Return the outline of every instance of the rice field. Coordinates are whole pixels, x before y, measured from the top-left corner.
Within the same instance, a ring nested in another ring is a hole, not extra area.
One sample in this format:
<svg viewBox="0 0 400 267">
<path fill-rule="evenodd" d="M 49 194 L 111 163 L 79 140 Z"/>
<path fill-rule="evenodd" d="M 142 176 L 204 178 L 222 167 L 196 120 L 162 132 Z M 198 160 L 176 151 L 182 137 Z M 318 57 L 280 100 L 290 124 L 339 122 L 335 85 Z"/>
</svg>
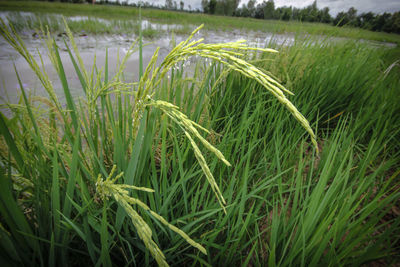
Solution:
<svg viewBox="0 0 400 267">
<path fill-rule="evenodd" d="M 245 42 L 206 43 L 192 30 L 163 57 L 157 48 L 149 61 L 143 62 L 143 32 L 139 22 L 130 50 L 112 66 L 108 48 L 104 50 L 105 59 L 100 66 L 95 57 L 88 68 L 75 41 L 79 33 L 68 18 L 63 23 L 64 41 L 56 38 L 57 34 L 41 32 L 46 51 L 32 51 L 19 36 L 27 23 L 15 26 L 15 30 L 5 23 L 0 26 L 3 40 L 25 60 L 36 76 L 45 95 L 33 95 L 24 84 L 24 74 L 14 67 L 18 84 L 18 101 L 2 103 L 0 118 L 0 262 L 5 266 L 12 265 L 68 266 L 72 265 L 135 266 L 198 266 L 253 266 L 390 265 L 399 263 L 400 213 L 399 207 L 400 153 L 400 49 L 396 46 L 382 46 L 347 38 L 336 42 L 320 37 L 296 37 L 291 45 L 270 41 L 265 48 L 253 48 Z M 36 53 L 47 53 L 57 77 L 53 80 Z M 139 59 L 137 74 L 132 78 L 126 63 L 136 54 Z M 77 97 L 72 93 L 76 86 L 65 71 L 73 71 L 81 94 Z M 63 47 L 74 69 L 64 68 L 68 60 L 59 56 Z M 192 56 L 196 63 L 189 69 L 186 64 Z M 61 96 L 54 90 L 58 85 L 62 89 Z"/>
<path fill-rule="evenodd" d="M 220 29 L 218 30 L 231 31 L 237 29 L 257 31 L 272 33 L 277 34 L 288 33 L 318 35 L 350 38 L 383 42 L 400 43 L 400 39 L 399 35 L 380 32 L 373 32 L 357 28 L 345 27 L 339 28 L 320 23 L 295 22 L 293 21 L 287 22 L 271 20 L 262 20 L 247 18 L 236 18 L 224 16 L 215 16 L 197 13 L 193 13 L 170 11 L 147 8 L 142 10 L 142 14 L 143 18 L 155 23 L 163 24 L 167 25 L 174 24 L 182 25 L 183 32 L 187 35 L 191 33 L 193 29 L 204 23 L 204 29 L 209 30 Z M 2 0 L 0 3 L 0 11 L 34 12 L 40 16 L 51 14 L 60 14 L 67 17 L 82 16 L 87 16 L 94 19 L 93 23 L 84 25 L 75 25 L 79 28 L 85 27 L 88 31 L 95 32 L 103 31 L 101 23 L 97 23 L 98 20 L 104 19 L 108 21 L 121 21 L 122 25 L 123 23 L 132 24 L 131 19 L 137 21 L 139 12 L 137 8 L 116 6 L 83 4 L 85 5 L 57 2 L 27 1 L 19 1 Z M 75 28 L 71 24 L 71 29 L 73 32 Z M 193 27 L 187 27 L 184 25 L 193 25 Z M 121 26 L 126 31 L 127 27 Z"/>
</svg>

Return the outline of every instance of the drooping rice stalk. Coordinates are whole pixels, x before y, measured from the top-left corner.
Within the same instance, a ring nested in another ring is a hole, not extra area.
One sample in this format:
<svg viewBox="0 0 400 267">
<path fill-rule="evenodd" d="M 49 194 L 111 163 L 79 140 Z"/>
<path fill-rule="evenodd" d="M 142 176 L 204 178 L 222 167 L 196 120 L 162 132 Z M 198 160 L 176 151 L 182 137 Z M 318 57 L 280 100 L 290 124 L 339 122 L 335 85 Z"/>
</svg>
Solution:
<svg viewBox="0 0 400 267">
<path fill-rule="evenodd" d="M 189 38 L 177 45 L 165 58 L 158 68 L 156 64 L 158 56 L 158 48 L 155 52 L 147 67 L 145 72 L 139 83 L 138 89 L 136 93 L 134 110 L 135 117 L 134 122 L 136 130 L 141 115 L 146 104 L 160 108 L 164 112 L 179 125 L 183 128 L 193 147 L 197 158 L 218 200 L 223 208 L 226 203 L 223 196 L 215 182 L 214 178 L 191 135 L 197 136 L 206 148 L 212 152 L 227 165 L 230 166 L 229 162 L 226 160 L 220 151 L 206 141 L 191 124 L 194 124 L 187 117 L 179 113 L 178 109 L 172 105 L 164 102 L 156 102 L 152 101 L 152 97 L 156 89 L 169 71 L 180 62 L 186 60 L 192 56 L 198 56 L 211 59 L 223 64 L 229 68 L 242 74 L 247 77 L 255 80 L 275 96 L 291 113 L 311 136 L 311 140 L 317 151 L 319 150 L 316 142 L 316 137 L 307 120 L 297 109 L 283 93 L 293 94 L 267 74 L 255 66 L 240 58 L 244 56 L 243 51 L 256 51 L 276 53 L 278 51 L 271 49 L 249 47 L 245 44 L 245 40 L 234 42 L 214 44 L 206 44 L 202 43 L 203 39 L 190 42 L 203 25 L 193 31 Z"/>
<path fill-rule="evenodd" d="M 158 56 L 158 49 L 154 54 L 146 70 L 145 75 L 140 82 L 137 95 L 138 101 L 145 101 L 146 96 L 153 93 L 155 88 L 160 84 L 168 71 L 181 61 L 185 61 L 192 56 L 198 56 L 211 59 L 223 64 L 229 68 L 242 74 L 247 77 L 255 80 L 270 92 L 288 109 L 310 135 L 312 142 L 317 150 L 316 137 L 307 120 L 297 109 L 283 93 L 293 94 L 269 75 L 253 65 L 240 58 L 244 56 L 243 51 L 255 51 L 277 53 L 277 51 L 273 49 L 258 48 L 250 47 L 245 44 L 246 40 L 240 40 L 235 42 L 212 44 L 206 44 L 202 43 L 203 39 L 190 42 L 194 36 L 204 25 L 202 25 L 194 30 L 187 40 L 183 41 L 179 44 L 168 54 L 159 67 L 155 68 L 155 63 Z M 149 78 L 151 72 L 153 72 L 151 78 Z"/>
<path fill-rule="evenodd" d="M 127 189 L 139 190 L 146 192 L 153 193 L 155 190 L 143 187 L 137 187 L 132 185 L 120 184 L 115 184 L 116 181 L 123 176 L 123 172 L 112 178 L 116 170 L 116 165 L 114 165 L 108 177 L 104 181 L 101 177 L 101 175 L 98 176 L 96 184 L 96 190 L 100 197 L 104 200 L 111 196 L 124 208 L 138 232 L 139 236 L 143 241 L 148 249 L 156 260 L 159 266 L 168 266 L 164 255 L 157 245 L 152 239 L 152 231 L 140 215 L 133 209 L 131 205 L 137 205 L 141 208 L 147 211 L 154 217 L 162 223 L 185 239 L 188 243 L 200 250 L 202 253 L 207 254 L 205 248 L 193 240 L 181 230 L 173 225 L 167 222 L 164 218 L 153 211 L 143 202 L 136 198 L 130 197 Z"/>
<path fill-rule="evenodd" d="M 38 122 L 47 123 L 47 128 L 34 126 L 37 132 L 31 133 L 32 140 L 22 138 L 14 142 L 13 136 L 6 130 L 7 122 L 2 122 L 3 131 L 9 150 L 16 162 L 10 160 L 9 164 L 22 175 L 28 176 L 27 169 L 34 167 L 32 161 L 23 161 L 31 155 L 19 153 L 25 143 L 29 143 L 34 151 L 36 139 L 42 150 L 38 154 L 42 165 L 47 167 L 48 161 L 52 162 L 53 200 L 51 204 L 54 214 L 51 223 L 54 228 L 53 244 L 59 242 L 68 247 L 69 233 L 60 227 L 60 212 L 66 224 L 88 242 L 88 250 L 93 261 L 96 250 L 90 242 L 90 236 L 84 236 L 71 219 L 75 208 L 81 214 L 85 214 L 87 207 L 91 206 L 94 199 L 99 195 L 105 209 L 108 197 L 114 199 L 130 218 L 140 238 L 159 265 L 168 265 L 161 250 L 152 238 L 152 230 L 132 205 L 138 206 L 171 230 L 181 236 L 191 245 L 206 255 L 206 250 L 181 230 L 168 222 L 138 198 L 130 196 L 129 190 L 139 190 L 153 193 L 153 189 L 133 185 L 138 158 L 136 151 L 140 150 L 142 140 L 145 134 L 146 117 L 149 109 L 155 108 L 160 110 L 182 129 L 194 151 L 195 156 L 222 209 L 227 213 L 225 207 L 227 203 L 198 145 L 197 140 L 226 165 L 230 166 L 229 162 L 219 150 L 202 136 L 198 129 L 209 134 L 208 130 L 191 120 L 174 105 L 168 102 L 156 99 L 154 95 L 159 89 L 168 72 L 180 62 L 186 60 L 191 56 L 198 56 L 211 59 L 258 82 L 282 103 L 310 134 L 312 141 L 316 147 L 315 136 L 308 122 L 283 93 L 291 93 L 266 73 L 241 58 L 249 51 L 255 51 L 276 53 L 275 50 L 249 47 L 242 41 L 220 44 L 204 44 L 201 40 L 191 41 L 196 33 L 202 26 L 198 28 L 184 41 L 179 44 L 170 52 L 159 66 L 155 65 L 159 54 L 157 49 L 137 85 L 137 90 L 129 91 L 132 85 L 119 80 L 126 60 L 133 52 L 134 43 L 120 65 L 114 78 L 109 81 L 107 69 L 103 80 L 102 74 L 87 71 L 67 24 L 65 25 L 77 62 L 67 45 L 67 49 L 81 83 L 86 98 L 83 106 L 72 98 L 61 59 L 55 42 L 48 33 L 46 41 L 49 51 L 49 56 L 60 78 L 66 99 L 67 109 L 63 108 L 54 92 L 53 85 L 45 71 L 28 51 L 22 40 L 12 27 L 8 28 L 1 20 L 0 31 L 2 35 L 26 60 L 48 93 L 51 103 L 55 110 L 51 110 L 48 121 L 43 120 L 30 111 L 30 101 L 25 96 L 25 104 L 29 117 L 21 110 L 21 114 L 34 125 Z M 100 234 L 102 238 L 101 262 L 107 262 L 106 248 L 107 224 L 103 220 Z M 116 95 L 118 113 L 112 109 L 111 94 Z M 73 197 L 79 193 L 83 207 L 78 207 Z M 52 132 L 61 132 L 62 139 L 53 138 L 42 138 L 52 136 Z M 114 146 L 115 156 L 108 158 L 109 147 Z M 54 113 L 61 116 L 63 125 L 59 126 Z M 117 223 L 123 221 L 124 216 L 117 212 Z M 83 228 L 89 229 L 89 221 L 86 217 Z M 124 184 L 117 184 L 117 179 L 123 177 Z M 58 187 L 65 178 L 61 192 Z M 119 175 L 112 178 L 118 167 Z M 131 101 L 123 106 L 124 99 Z M 14 129 L 14 135 L 18 130 L 19 126 Z M 65 250 L 60 256 L 66 257 Z M 113 165 L 111 172 L 106 170 Z M 20 82 L 22 93 L 24 88 Z M 107 179 L 101 179 L 108 174 Z M 128 163 L 123 160 L 129 158 Z M 54 261 L 55 255 L 50 258 Z M 123 138 L 128 140 L 125 144 Z M 38 185 L 33 186 L 40 189 Z"/>
</svg>

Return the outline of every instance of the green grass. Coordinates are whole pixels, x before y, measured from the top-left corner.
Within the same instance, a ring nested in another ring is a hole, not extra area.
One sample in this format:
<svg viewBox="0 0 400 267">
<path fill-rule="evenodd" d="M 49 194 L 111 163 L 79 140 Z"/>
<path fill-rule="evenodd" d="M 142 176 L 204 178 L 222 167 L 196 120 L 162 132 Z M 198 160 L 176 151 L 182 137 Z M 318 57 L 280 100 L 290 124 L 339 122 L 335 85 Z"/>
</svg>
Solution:
<svg viewBox="0 0 400 267">
<path fill-rule="evenodd" d="M 269 45 L 280 53 L 262 53 L 258 56 L 247 50 L 247 60 L 269 73 L 295 94 L 288 97 L 311 123 L 311 127 L 316 130 L 319 153 L 313 148 L 310 136 L 280 102 L 258 82 L 226 68 L 220 63 L 199 62 L 192 77 L 186 75 L 181 64 L 158 83 L 147 83 L 156 87 L 151 99 L 172 102 L 191 120 L 210 130 L 205 139 L 223 153 L 232 166 L 224 165 L 207 146 L 199 146 L 226 203 L 226 214 L 209 184 L 205 181 L 204 168 L 185 132 L 193 133 L 174 121 L 174 114 L 154 106 L 142 107 L 141 119 L 133 120 L 140 97 L 146 96 L 144 82 L 152 80 L 145 70 L 139 85 L 123 80 L 121 74 L 108 78 L 108 64 L 87 71 L 82 68 L 75 50 L 72 57 L 85 94 L 85 99 L 73 99 L 69 94 L 67 79 L 61 78 L 67 102 L 64 107 L 49 90 L 49 98 L 29 98 L 22 89 L 20 105 L 10 105 L 11 117 L 0 116 L 0 165 L 1 261 L 15 264 L 20 263 L 42 265 L 152 265 L 156 263 L 131 219 L 98 177 L 108 178 L 115 164 L 117 175 L 124 172 L 117 185 L 127 184 L 154 189 L 154 193 L 132 190 L 130 197 L 140 200 L 156 213 L 183 231 L 206 249 L 207 256 L 193 247 L 141 205 L 133 205 L 153 233 L 153 239 L 171 265 L 228 265 L 285 266 L 360 265 L 382 260 L 387 265 L 399 261 L 400 220 L 396 214 L 399 205 L 400 145 L 400 78 L 398 65 L 389 66 L 397 60 L 398 49 L 374 48 L 366 44 L 350 41 L 332 43 L 312 39 L 297 39 L 293 46 Z M 57 56 L 56 46 L 50 42 L 50 55 L 61 76 L 62 63 Z"/>
<path fill-rule="evenodd" d="M 82 18 L 81 20 L 76 20 L 66 17 L 70 30 L 74 33 L 79 35 L 96 34 L 117 34 L 121 35 L 126 34 L 134 34 L 139 35 L 139 25 L 138 18 L 130 20 L 120 20 L 116 19 L 110 20 L 106 20 L 95 17 Z M 24 16 L 17 12 L 12 12 L 7 17 L 8 22 L 15 26 L 16 31 L 22 34 L 32 34 L 32 31 L 36 32 L 37 30 L 41 29 L 42 25 L 47 25 L 53 34 L 61 34 L 66 32 L 66 29 L 64 25 L 63 19 L 60 15 L 48 13 L 44 14 L 35 13 L 30 16 Z M 162 33 L 161 27 L 153 26 L 149 24 L 146 28 L 142 28 L 142 33 L 143 37 L 152 39 L 160 36 Z"/>
<path fill-rule="evenodd" d="M 206 30 L 213 30 L 217 29 L 226 30 L 238 29 L 277 33 L 290 33 L 303 34 L 322 35 L 390 42 L 396 43 L 400 43 L 400 35 L 377 32 L 373 32 L 356 28 L 338 28 L 327 24 L 315 23 L 287 22 L 271 20 L 260 20 L 248 18 L 238 18 L 222 16 L 214 16 L 203 14 L 199 14 L 151 9 L 144 9 L 142 13 L 142 17 L 157 23 L 165 24 L 192 25 L 197 25 L 204 24 Z M 121 21 L 132 20 L 137 21 L 138 17 L 138 8 L 100 5 L 56 3 L 28 1 L 0 1 L 0 9 L 6 11 L 24 11 L 33 12 L 41 14 L 54 13 L 61 14 L 65 16 L 73 16 L 80 15 L 108 19 L 112 21 L 116 20 Z M 192 29 L 184 27 L 184 34 L 190 33 Z M 95 32 L 101 32 L 101 28 L 100 24 Z M 129 31 L 128 27 L 121 29 Z"/>
</svg>

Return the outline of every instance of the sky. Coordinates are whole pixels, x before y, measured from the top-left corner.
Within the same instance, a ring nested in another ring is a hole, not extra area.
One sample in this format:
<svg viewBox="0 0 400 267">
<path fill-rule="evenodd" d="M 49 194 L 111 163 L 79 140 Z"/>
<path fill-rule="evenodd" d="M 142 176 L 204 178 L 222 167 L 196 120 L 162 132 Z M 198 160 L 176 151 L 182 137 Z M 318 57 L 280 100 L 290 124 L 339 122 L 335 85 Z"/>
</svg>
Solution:
<svg viewBox="0 0 400 267">
<path fill-rule="evenodd" d="M 359 14 L 364 12 L 368 12 L 370 11 L 375 13 L 392 12 L 400 11 L 400 0 L 317 0 L 317 4 L 318 8 L 329 7 L 331 15 L 335 16 L 338 12 L 343 11 L 347 11 L 351 7 L 355 7 Z M 285 6 L 290 6 L 297 7 L 301 8 L 312 4 L 314 0 L 274 0 L 275 4 L 275 7 Z M 201 0 L 184 0 L 185 6 L 185 10 L 190 5 L 192 9 L 201 9 Z M 143 0 L 156 5 L 164 6 L 165 0 Z M 239 7 L 243 4 L 248 2 L 248 0 L 241 0 Z M 138 2 L 138 0 L 128 0 L 128 2 Z M 180 0 L 175 0 L 179 4 Z M 258 3 L 262 2 L 262 0 L 258 0 Z"/>
<path fill-rule="evenodd" d="M 400 0 L 317 0 L 317 4 L 318 8 L 329 7 L 332 15 L 336 15 L 338 13 L 342 11 L 347 11 L 351 7 L 355 7 L 359 14 L 364 12 L 368 12 L 370 11 L 374 13 L 393 12 L 400 11 Z M 312 4 L 315 0 L 274 0 L 276 7 L 285 6 L 292 6 L 301 8 Z M 242 0 L 240 6 L 242 2 L 247 3 L 247 0 Z"/>
</svg>

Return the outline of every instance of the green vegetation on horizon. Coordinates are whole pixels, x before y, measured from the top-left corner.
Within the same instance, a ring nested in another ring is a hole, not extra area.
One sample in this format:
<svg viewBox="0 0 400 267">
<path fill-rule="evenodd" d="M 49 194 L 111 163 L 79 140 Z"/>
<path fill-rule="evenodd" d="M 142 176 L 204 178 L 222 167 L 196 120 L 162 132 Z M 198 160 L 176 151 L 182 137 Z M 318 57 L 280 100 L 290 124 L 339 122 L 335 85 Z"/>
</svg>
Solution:
<svg viewBox="0 0 400 267">
<path fill-rule="evenodd" d="M 216 30 L 214 29 L 227 30 L 240 29 L 276 33 L 287 33 L 304 34 L 333 36 L 389 42 L 400 43 L 400 35 L 376 32 L 353 28 L 340 28 L 321 23 L 305 23 L 292 21 L 288 22 L 272 20 L 261 20 L 249 18 L 242 18 L 223 16 L 218 16 L 195 13 L 180 12 L 155 9 L 142 9 L 142 17 L 158 23 L 185 25 L 197 25 L 204 24 L 206 29 Z M 55 13 L 67 16 L 85 15 L 95 18 L 103 18 L 111 20 L 138 20 L 138 8 L 131 7 L 83 4 L 58 3 L 52 2 L 20 1 L 0 1 L 0 9 L 4 11 L 25 11 L 39 13 Z M 185 33 L 190 33 L 190 29 L 186 28 Z"/>
<path fill-rule="evenodd" d="M 160 71 L 153 58 L 140 81 L 123 80 L 123 60 L 115 77 L 109 77 L 108 63 L 85 70 L 73 42 L 69 53 L 85 94 L 84 99 L 72 99 L 57 46 L 51 39 L 47 42 L 49 54 L 59 75 L 67 101 L 64 107 L 50 89 L 48 97 L 28 96 L 21 81 L 21 100 L 17 105 L 9 103 L 10 117 L 0 115 L 0 261 L 11 264 L 62 266 L 79 265 L 150 266 L 165 261 L 174 266 L 199 265 L 224 266 L 322 266 L 343 265 L 358 266 L 378 261 L 388 265 L 399 261 L 400 223 L 398 212 L 400 192 L 400 77 L 397 49 L 375 47 L 351 40 L 335 43 L 311 38 L 297 41 L 291 46 L 270 45 L 277 53 L 248 51 L 244 57 L 295 94 L 287 97 L 311 123 L 311 129 L 317 129 L 318 155 L 312 145 L 312 138 L 281 103 L 286 101 L 275 97 L 259 81 L 266 77 L 251 68 L 241 68 L 240 57 L 230 58 L 234 50 L 222 55 L 221 45 L 205 45 L 195 48 L 200 43 L 185 43 L 178 45 L 160 67 L 174 66 L 164 77 L 151 75 Z M 212 64 L 199 60 L 191 76 L 186 75 L 182 60 L 202 49 L 218 61 Z M 42 78 L 44 88 L 52 86 L 39 66 L 33 66 Z M 208 132 L 204 140 L 195 134 L 198 128 L 202 134 Z M 220 159 L 226 159 L 232 166 L 223 165 Z M 226 206 L 219 203 L 218 198 L 226 200 Z M 194 145 L 194 136 L 202 146 Z M 219 64 L 225 59 L 229 64 Z"/>
<path fill-rule="evenodd" d="M 251 17 L 259 19 L 271 19 L 287 21 L 318 22 L 331 24 L 335 26 L 348 26 L 377 31 L 381 31 L 400 34 L 400 11 L 391 13 L 375 14 L 373 12 L 363 13 L 358 15 L 357 11 L 354 7 L 350 7 L 347 12 L 339 12 L 335 18 L 331 17 L 329 7 L 325 7 L 321 9 L 318 8 L 316 0 L 311 4 L 302 8 L 290 6 L 284 6 L 275 8 L 274 0 L 263 1 L 249 0 L 246 5 L 238 6 L 240 1 L 232 0 L 201 0 L 202 6 L 205 13 L 227 15 L 241 17 Z"/>
</svg>

